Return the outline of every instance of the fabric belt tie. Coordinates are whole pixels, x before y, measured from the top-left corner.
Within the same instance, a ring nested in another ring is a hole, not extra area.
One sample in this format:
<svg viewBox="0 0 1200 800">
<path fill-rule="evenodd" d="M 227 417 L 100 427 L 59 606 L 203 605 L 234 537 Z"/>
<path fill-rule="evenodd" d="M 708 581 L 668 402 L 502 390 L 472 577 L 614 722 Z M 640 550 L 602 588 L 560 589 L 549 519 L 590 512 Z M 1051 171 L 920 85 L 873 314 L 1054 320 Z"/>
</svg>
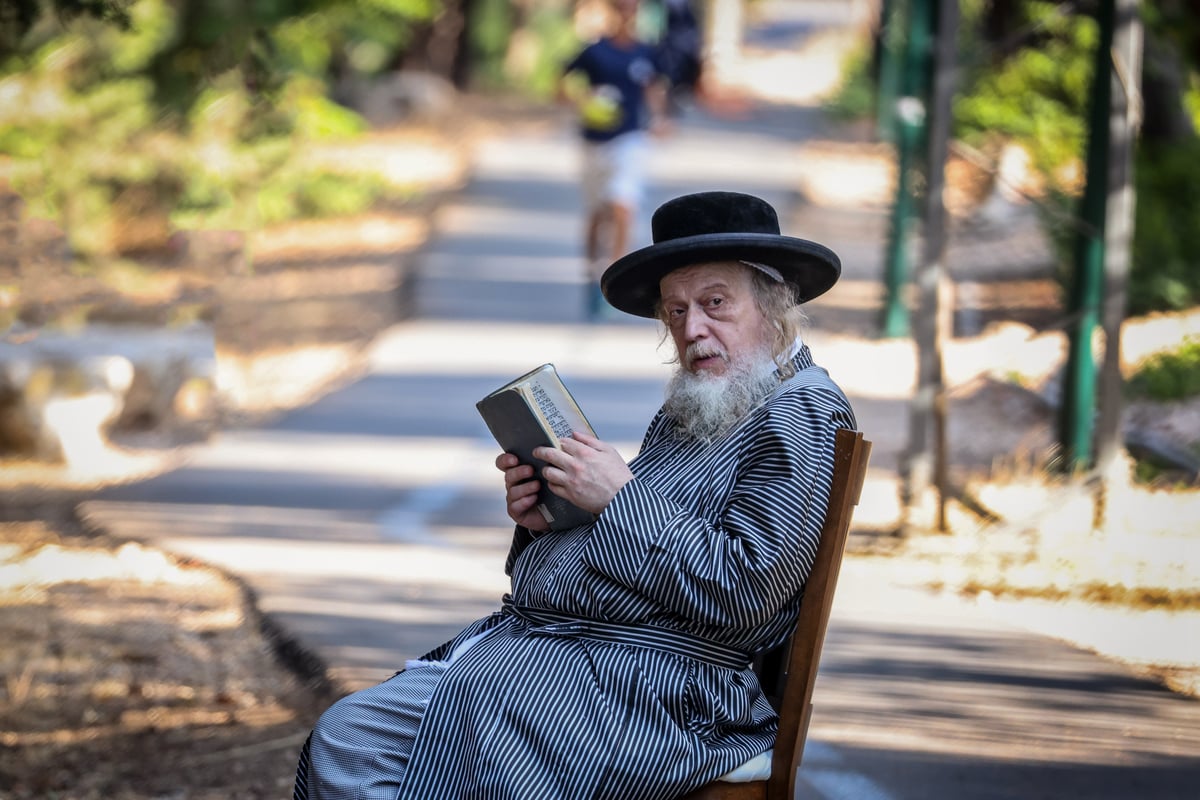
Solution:
<svg viewBox="0 0 1200 800">
<path fill-rule="evenodd" d="M 745 652 L 714 641 L 679 631 L 646 624 L 607 622 L 518 605 L 505 597 L 501 612 L 517 617 L 532 625 L 534 634 L 574 636 L 668 652 L 708 663 L 720 667 L 739 670 L 749 668 L 751 657 Z"/>
</svg>

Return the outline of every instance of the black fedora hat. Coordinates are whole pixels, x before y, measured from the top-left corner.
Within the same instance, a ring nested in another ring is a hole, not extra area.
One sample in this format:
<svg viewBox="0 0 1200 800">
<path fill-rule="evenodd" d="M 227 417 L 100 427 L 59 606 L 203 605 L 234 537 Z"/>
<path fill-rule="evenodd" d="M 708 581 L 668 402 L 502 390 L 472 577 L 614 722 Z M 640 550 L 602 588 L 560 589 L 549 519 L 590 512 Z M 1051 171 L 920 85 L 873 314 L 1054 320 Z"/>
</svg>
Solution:
<svg viewBox="0 0 1200 800">
<path fill-rule="evenodd" d="M 841 270 L 840 259 L 829 249 L 812 241 L 781 235 L 776 210 L 765 201 L 752 195 L 732 192 L 713 191 L 684 195 L 667 201 L 654 212 L 651 223 L 653 244 L 622 256 L 606 270 L 601 279 L 601 289 L 608 302 L 619 310 L 638 316 L 654 318 L 660 294 L 659 284 L 662 278 L 675 269 L 701 263 L 720 261 L 745 261 L 773 268 L 795 290 L 796 303 L 803 303 L 824 293 L 838 280 Z"/>
</svg>

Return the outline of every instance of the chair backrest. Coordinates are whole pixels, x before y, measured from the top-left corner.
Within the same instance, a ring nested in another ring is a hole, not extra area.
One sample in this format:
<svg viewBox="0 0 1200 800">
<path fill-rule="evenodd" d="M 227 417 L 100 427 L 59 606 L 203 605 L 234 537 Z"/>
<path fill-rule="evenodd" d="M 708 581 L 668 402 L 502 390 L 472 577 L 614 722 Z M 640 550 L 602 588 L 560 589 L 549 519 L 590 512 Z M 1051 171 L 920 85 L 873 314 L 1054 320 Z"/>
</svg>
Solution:
<svg viewBox="0 0 1200 800">
<path fill-rule="evenodd" d="M 854 508 L 858 503 L 865 477 L 871 446 L 861 432 L 841 428 L 836 435 L 833 480 L 829 504 L 814 564 L 806 583 L 799 618 L 790 638 L 760 661 L 757 668 L 763 687 L 779 713 L 779 729 L 773 753 L 772 769 L 766 792 L 767 800 L 792 800 L 795 796 L 796 781 L 812 712 L 812 696 L 820 656 Z"/>
</svg>

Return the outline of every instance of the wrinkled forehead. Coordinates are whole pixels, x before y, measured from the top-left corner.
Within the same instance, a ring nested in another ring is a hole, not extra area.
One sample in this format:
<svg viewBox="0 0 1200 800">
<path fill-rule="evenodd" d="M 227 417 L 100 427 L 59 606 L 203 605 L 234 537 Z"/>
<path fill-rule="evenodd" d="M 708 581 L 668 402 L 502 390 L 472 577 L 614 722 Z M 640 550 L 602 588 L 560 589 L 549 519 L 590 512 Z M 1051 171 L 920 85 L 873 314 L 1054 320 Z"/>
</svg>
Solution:
<svg viewBox="0 0 1200 800">
<path fill-rule="evenodd" d="M 752 278 L 751 268 L 737 260 L 701 263 L 679 268 L 670 272 L 660 280 L 660 293 L 663 298 L 701 290 L 709 286 L 721 284 L 734 288 L 744 288 L 749 290 Z"/>
</svg>

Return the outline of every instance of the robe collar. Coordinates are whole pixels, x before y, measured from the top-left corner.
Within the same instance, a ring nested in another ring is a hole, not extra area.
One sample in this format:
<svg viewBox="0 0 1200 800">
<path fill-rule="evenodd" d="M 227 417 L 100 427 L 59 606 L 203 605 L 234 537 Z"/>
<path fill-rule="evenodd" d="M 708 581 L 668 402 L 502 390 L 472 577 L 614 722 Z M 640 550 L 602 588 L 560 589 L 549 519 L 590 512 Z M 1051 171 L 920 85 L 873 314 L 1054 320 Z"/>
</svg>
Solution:
<svg viewBox="0 0 1200 800">
<path fill-rule="evenodd" d="M 814 365 L 811 353 L 807 345 L 803 343 L 801 339 L 797 337 L 793 344 L 788 358 L 797 373 Z"/>
</svg>

